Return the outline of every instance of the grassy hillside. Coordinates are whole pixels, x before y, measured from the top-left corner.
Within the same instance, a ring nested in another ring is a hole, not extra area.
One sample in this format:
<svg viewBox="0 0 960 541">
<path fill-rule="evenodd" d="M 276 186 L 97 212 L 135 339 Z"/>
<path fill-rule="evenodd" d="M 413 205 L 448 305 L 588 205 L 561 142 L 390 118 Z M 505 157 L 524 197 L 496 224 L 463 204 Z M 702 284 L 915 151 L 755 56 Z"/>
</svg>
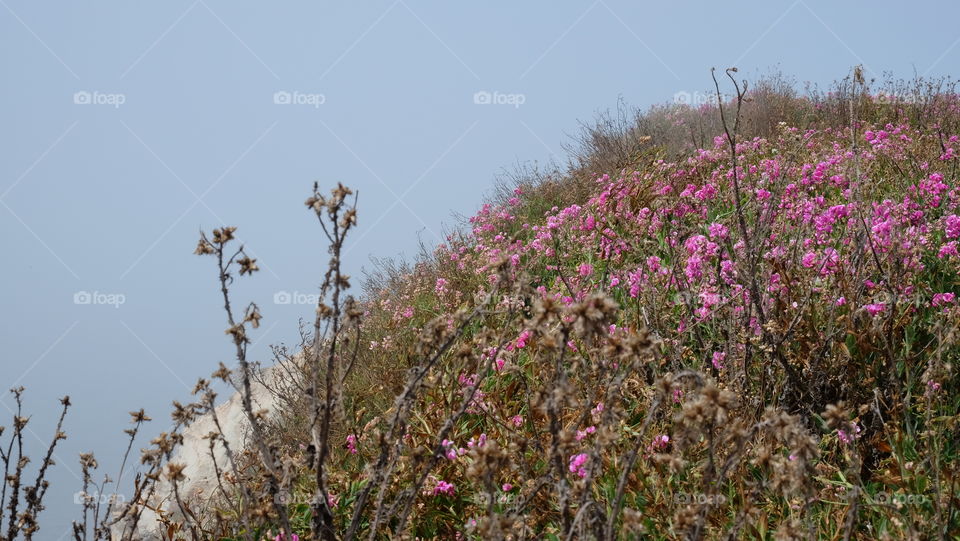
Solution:
<svg viewBox="0 0 960 541">
<path fill-rule="evenodd" d="M 960 535 L 956 478 L 958 396 L 953 367 L 960 310 L 956 303 L 960 196 L 957 181 L 959 99 L 948 84 L 894 83 L 879 91 L 852 77 L 827 93 L 796 94 L 780 78 L 770 78 L 723 107 L 658 106 L 643 114 L 604 119 L 585 133 L 568 169 L 528 175 L 505 187 L 459 231 L 411 266 L 387 267 L 367 284 L 354 362 L 342 395 L 343 417 L 335 429 L 326 490 L 335 494 L 334 524 L 354 524 L 383 536 L 600 538 L 644 533 L 653 538 L 792 537 L 904 538 Z M 295 456 L 303 435 L 280 424 L 278 434 Z M 294 482 L 293 493 L 305 496 L 317 490 L 313 476 Z M 288 426 L 309 425 L 309 413 L 292 409 Z"/>
<path fill-rule="evenodd" d="M 960 321 L 960 176 L 960 97 L 948 81 L 866 84 L 857 72 L 828 91 L 799 92 L 778 76 L 750 86 L 718 74 L 723 106 L 658 106 L 643 112 L 618 111 L 584 130 L 565 167 L 520 172 L 442 245 L 425 251 L 415 262 L 382 265 L 355 299 L 347 296 L 350 279 L 340 273 L 339 254 L 358 222 L 349 189 L 315 190 L 306 207 L 316 214 L 332 247 L 316 324 L 303 331 L 303 343 L 276 350 L 278 363 L 296 367 L 279 397 L 280 417 L 268 419 L 251 410 L 254 444 L 226 465 L 220 505 L 199 509 L 184 501 L 169 519 L 170 533 L 188 538 L 273 539 L 281 528 L 303 539 L 379 538 L 462 539 L 806 539 L 959 538 L 957 332 Z M 256 272 L 256 263 L 232 245 L 232 228 L 201 239 L 197 253 L 216 258 L 240 369 L 233 375 L 242 393 L 255 373 L 246 360 L 246 342 L 261 319 L 256 305 L 233 313 L 228 289 L 231 277 Z M 163 439 L 143 457 L 148 473 L 177 481 L 178 466 L 167 464 L 169 441 Z M 175 419 L 185 422 L 211 409 L 212 401 L 179 407 Z M 123 508 L 135 514 L 136 498 Z"/>
</svg>

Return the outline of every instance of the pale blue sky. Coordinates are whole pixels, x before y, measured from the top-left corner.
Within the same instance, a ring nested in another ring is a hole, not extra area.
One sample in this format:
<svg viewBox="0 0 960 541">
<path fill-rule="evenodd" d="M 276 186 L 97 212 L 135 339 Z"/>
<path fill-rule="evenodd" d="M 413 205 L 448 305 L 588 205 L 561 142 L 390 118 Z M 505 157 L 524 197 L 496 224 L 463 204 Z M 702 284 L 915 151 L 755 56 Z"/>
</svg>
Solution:
<svg viewBox="0 0 960 541">
<path fill-rule="evenodd" d="M 434 245 L 454 213 L 470 214 L 478 208 L 496 173 L 518 162 L 549 162 L 579 123 L 623 100 L 638 107 L 671 100 L 676 92 L 708 89 L 710 67 L 739 66 L 747 77 L 777 67 L 800 82 L 828 83 L 862 62 L 870 75 L 955 75 L 960 62 L 960 4 L 929 1 L 898 3 L 817 0 L 729 2 L 425 2 L 413 1 L 240 3 L 221 0 L 50 2 L 0 0 L 0 248 L 3 258 L 0 388 L 24 384 L 34 432 L 45 440 L 51 435 L 57 397 L 70 393 L 74 402 L 48 502 L 43 539 L 58 539 L 76 515 L 76 453 L 93 449 L 111 474 L 116 470 L 128 411 L 144 406 L 164 428 L 171 399 L 187 400 L 189 386 L 231 356 L 211 260 L 191 256 L 199 230 L 233 223 L 264 271 L 239 283 L 235 298 L 260 302 L 266 317 L 252 352 L 262 360 L 270 343 L 295 341 L 298 317 L 311 317 L 311 306 L 272 302 L 278 292 L 314 293 L 326 255 L 319 230 L 302 204 L 314 179 L 326 187 L 340 181 L 360 190 L 360 224 L 345 263 L 356 276 L 370 258 L 414 253 L 419 238 Z M 513 104 L 474 104 L 476 92 L 487 92 Z M 101 293 L 89 304 L 77 304 L 73 297 L 80 291 Z"/>
</svg>

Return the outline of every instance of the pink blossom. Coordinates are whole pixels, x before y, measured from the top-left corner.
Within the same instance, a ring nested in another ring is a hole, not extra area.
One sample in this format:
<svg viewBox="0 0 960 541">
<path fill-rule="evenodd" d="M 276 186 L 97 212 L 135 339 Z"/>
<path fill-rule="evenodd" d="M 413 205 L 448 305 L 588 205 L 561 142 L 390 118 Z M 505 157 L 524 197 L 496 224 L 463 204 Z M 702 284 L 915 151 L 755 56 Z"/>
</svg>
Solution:
<svg viewBox="0 0 960 541">
<path fill-rule="evenodd" d="M 956 256 L 960 255 L 958 252 L 957 241 L 951 241 L 942 245 L 938 252 L 938 257 L 942 259 L 948 256 Z"/>
<path fill-rule="evenodd" d="M 439 480 L 433 490 L 433 495 L 446 494 L 444 495 L 453 496 L 455 493 L 455 485 L 445 481 Z"/>
<path fill-rule="evenodd" d="M 529 330 L 524 330 L 517 339 L 516 346 L 518 349 L 522 349 L 526 347 L 528 341 L 531 337 L 533 333 Z"/>
<path fill-rule="evenodd" d="M 729 233 L 728 228 L 724 225 L 716 222 L 709 225 L 709 234 L 711 239 L 718 240 L 726 239 Z"/>
<path fill-rule="evenodd" d="M 849 432 L 845 430 L 841 429 L 837 429 L 837 435 L 840 440 L 844 443 L 848 444 L 858 438 L 861 431 L 860 426 L 855 423 L 853 425 L 853 431 Z"/>
<path fill-rule="evenodd" d="M 934 295 L 931 304 L 936 307 L 946 304 L 952 304 L 955 300 L 955 294 L 951 292 L 945 293 L 938 293 Z"/>
<path fill-rule="evenodd" d="M 719 371 L 723 369 L 724 367 L 723 363 L 726 357 L 726 352 L 714 352 L 712 356 L 712 363 L 715 369 Z"/>
<path fill-rule="evenodd" d="M 660 270 L 661 260 L 658 256 L 649 256 L 646 261 L 647 265 L 651 272 L 657 273 Z"/>
<path fill-rule="evenodd" d="M 593 266 L 588 263 L 582 263 L 579 267 L 578 272 L 581 277 L 585 277 L 590 276 L 593 272 Z"/>
<path fill-rule="evenodd" d="M 593 230 L 596 224 L 596 221 L 593 215 L 589 215 L 585 218 L 583 229 L 588 231 Z"/>
<path fill-rule="evenodd" d="M 874 316 L 882 312 L 886 309 L 886 305 L 883 303 L 871 303 L 873 304 L 868 304 L 863 307 L 868 313 L 869 315 Z"/>
<path fill-rule="evenodd" d="M 605 407 L 603 402 L 598 402 L 595 407 L 591 411 L 591 417 L 595 422 L 599 422 L 600 417 L 604 411 Z"/>
<path fill-rule="evenodd" d="M 578 430 L 576 436 L 576 441 L 580 441 L 584 439 L 589 435 L 594 433 L 596 430 L 595 426 L 590 426 L 583 430 Z"/>
<path fill-rule="evenodd" d="M 357 441 L 357 436 L 353 434 L 346 435 L 346 446 L 350 454 L 357 454 L 358 452 L 356 445 Z"/>
<path fill-rule="evenodd" d="M 487 436 L 485 433 L 481 433 L 479 437 L 470 439 L 467 444 L 468 448 L 477 447 L 483 447 L 487 440 Z"/>
<path fill-rule="evenodd" d="M 455 461 L 458 457 L 457 448 L 451 440 L 444 439 L 440 445 L 446 450 L 444 454 L 447 459 L 451 461 Z"/>
<path fill-rule="evenodd" d="M 957 238 L 960 234 L 960 216 L 956 215 L 951 215 L 946 217 L 945 222 L 945 231 L 947 238 Z"/>
<path fill-rule="evenodd" d="M 584 466 L 588 461 L 590 457 L 585 453 L 581 453 L 571 457 L 570 459 L 568 468 L 570 472 L 575 474 L 582 478 L 586 476 L 587 472 L 586 468 Z"/>
<path fill-rule="evenodd" d="M 661 451 L 667 448 L 669 444 L 670 440 L 669 436 L 665 434 L 661 434 L 654 437 L 652 442 L 650 445 L 650 450 L 656 450 Z"/>
</svg>

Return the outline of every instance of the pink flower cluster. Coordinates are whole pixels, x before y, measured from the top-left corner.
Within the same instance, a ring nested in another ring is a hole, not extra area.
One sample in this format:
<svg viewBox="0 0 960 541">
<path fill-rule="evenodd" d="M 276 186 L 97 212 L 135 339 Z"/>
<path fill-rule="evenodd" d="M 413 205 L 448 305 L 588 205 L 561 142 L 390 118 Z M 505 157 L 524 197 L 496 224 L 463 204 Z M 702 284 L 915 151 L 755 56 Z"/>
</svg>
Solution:
<svg viewBox="0 0 960 541">
<path fill-rule="evenodd" d="M 568 467 L 569 471 L 581 478 L 584 478 L 587 474 L 586 465 L 590 458 L 588 454 L 584 453 L 574 455 L 570 458 Z"/>
</svg>

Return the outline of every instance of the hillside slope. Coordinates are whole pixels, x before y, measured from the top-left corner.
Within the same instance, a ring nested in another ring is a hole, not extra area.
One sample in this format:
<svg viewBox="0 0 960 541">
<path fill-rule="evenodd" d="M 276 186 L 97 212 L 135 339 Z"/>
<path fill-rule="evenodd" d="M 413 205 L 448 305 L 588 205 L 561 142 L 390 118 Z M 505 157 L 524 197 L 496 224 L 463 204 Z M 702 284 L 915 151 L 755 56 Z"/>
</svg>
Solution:
<svg viewBox="0 0 960 541">
<path fill-rule="evenodd" d="M 275 420 L 263 420 L 263 442 L 248 449 L 241 474 L 229 481 L 238 495 L 216 504 L 219 521 L 194 527 L 239 538 L 287 523 L 301 538 L 627 538 L 642 534 L 654 538 L 931 538 L 960 535 L 957 491 L 958 391 L 954 369 L 960 312 L 957 301 L 960 230 L 960 99 L 951 88 L 917 82 L 878 94 L 854 78 L 828 93 L 801 96 L 770 81 L 717 107 L 659 107 L 616 126 L 591 131 L 568 169 L 521 180 L 483 207 L 462 230 L 411 265 L 386 266 L 369 280 L 361 300 L 344 300 L 348 279 L 339 275 L 339 248 L 355 223 L 345 187 L 307 200 L 334 246 L 316 324 L 299 347 L 307 360 Z M 248 324 L 260 321 L 248 313 L 229 331 L 241 355 Z M 197 252 L 221 255 L 228 240 L 204 240 Z"/>
</svg>

